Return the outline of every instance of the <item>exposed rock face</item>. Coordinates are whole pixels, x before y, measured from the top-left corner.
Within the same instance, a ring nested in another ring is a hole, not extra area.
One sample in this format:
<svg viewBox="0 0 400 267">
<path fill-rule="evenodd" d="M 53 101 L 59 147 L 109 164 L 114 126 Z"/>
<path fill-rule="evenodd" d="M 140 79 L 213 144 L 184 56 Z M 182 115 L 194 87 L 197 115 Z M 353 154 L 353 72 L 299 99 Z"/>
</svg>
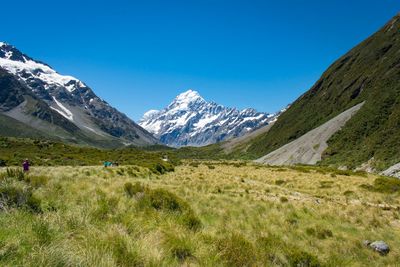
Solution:
<svg viewBox="0 0 400 267">
<path fill-rule="evenodd" d="M 257 160 L 257 162 L 272 165 L 281 165 L 304 164 L 315 164 L 321 160 L 321 156 L 322 154 L 328 146 L 327 142 L 330 137 L 342 128 L 349 119 L 361 108 L 364 103 L 360 103 L 335 117 L 324 124 L 312 130 L 304 135 L 293 141 Z"/>
<path fill-rule="evenodd" d="M 392 166 L 386 170 L 381 173 L 382 175 L 391 176 L 398 178 L 400 178 L 400 163 L 396 164 Z"/>
<path fill-rule="evenodd" d="M 240 111 L 233 108 L 228 108 L 212 102 L 208 102 L 201 97 L 197 91 L 189 90 L 177 96 L 170 105 L 161 111 L 151 110 L 145 113 L 139 124 L 160 139 L 164 144 L 176 147 L 187 146 L 202 146 L 241 136 L 268 124 L 276 120 L 278 114 L 271 114 L 259 112 L 253 109 L 245 109 Z"/>
<path fill-rule="evenodd" d="M 71 139 L 78 143 L 85 143 L 95 140 L 102 142 L 112 141 L 115 146 L 126 144 L 144 145 L 157 143 L 156 139 L 126 116 L 95 95 L 89 87 L 81 81 L 73 77 L 59 74 L 49 66 L 24 54 L 13 46 L 0 42 L 0 109 L 4 114 L 36 128 L 42 131 L 46 131 L 46 123 L 36 121 L 41 120 L 59 127 L 57 137 Z M 76 128 L 73 134 L 68 130 L 72 128 Z"/>
</svg>

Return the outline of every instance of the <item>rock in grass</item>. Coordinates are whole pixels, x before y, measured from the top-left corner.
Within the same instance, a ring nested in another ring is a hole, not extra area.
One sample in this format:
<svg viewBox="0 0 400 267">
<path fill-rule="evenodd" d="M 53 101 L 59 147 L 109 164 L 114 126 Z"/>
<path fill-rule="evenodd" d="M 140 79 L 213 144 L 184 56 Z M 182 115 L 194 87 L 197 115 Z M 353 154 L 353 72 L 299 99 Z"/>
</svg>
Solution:
<svg viewBox="0 0 400 267">
<path fill-rule="evenodd" d="M 390 247 L 383 241 L 377 241 L 373 242 L 366 240 L 362 243 L 366 246 L 367 246 L 377 252 L 382 255 L 387 255 L 390 251 Z"/>
</svg>

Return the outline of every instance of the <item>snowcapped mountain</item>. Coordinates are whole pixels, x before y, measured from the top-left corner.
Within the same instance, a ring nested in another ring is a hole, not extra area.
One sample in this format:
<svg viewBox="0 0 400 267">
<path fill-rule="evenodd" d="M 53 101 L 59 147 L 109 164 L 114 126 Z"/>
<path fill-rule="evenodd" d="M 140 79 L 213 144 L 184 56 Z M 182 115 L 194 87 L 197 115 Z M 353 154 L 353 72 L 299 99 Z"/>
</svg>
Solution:
<svg viewBox="0 0 400 267">
<path fill-rule="evenodd" d="M 126 116 L 95 95 L 89 87 L 81 81 L 71 76 L 62 75 L 58 73 L 48 65 L 39 61 L 35 60 L 24 54 L 12 45 L 0 42 L 0 116 L 5 121 L 1 131 L 12 132 L 13 124 L 22 123 L 40 135 L 49 136 L 72 142 L 92 145 L 116 147 L 122 145 L 145 145 L 157 143 L 156 139 L 149 133 L 139 126 Z"/>
<path fill-rule="evenodd" d="M 162 110 L 151 110 L 145 113 L 139 124 L 142 127 L 155 135 L 163 143 L 167 145 L 176 147 L 187 146 L 201 146 L 219 142 L 235 137 L 238 137 L 268 124 L 277 118 L 277 114 L 270 114 L 259 112 L 253 109 L 245 109 L 240 111 L 234 108 L 228 108 L 212 102 L 208 102 L 201 97 L 197 91 L 189 90 L 176 97 L 170 105 Z"/>
</svg>

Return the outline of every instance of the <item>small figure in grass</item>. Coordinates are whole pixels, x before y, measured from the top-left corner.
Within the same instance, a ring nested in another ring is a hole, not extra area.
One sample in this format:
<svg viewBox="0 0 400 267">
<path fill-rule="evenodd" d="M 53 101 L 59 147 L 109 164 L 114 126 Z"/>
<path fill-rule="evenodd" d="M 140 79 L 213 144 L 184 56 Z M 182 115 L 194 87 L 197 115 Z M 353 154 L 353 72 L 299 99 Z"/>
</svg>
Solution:
<svg viewBox="0 0 400 267">
<path fill-rule="evenodd" d="M 112 165 L 112 163 L 108 161 L 106 161 L 105 160 L 104 165 L 105 168 L 113 166 Z"/>
<path fill-rule="evenodd" d="M 24 172 L 28 172 L 30 167 L 30 164 L 28 159 L 25 159 L 23 162 L 22 167 L 23 165 L 23 170 Z"/>
</svg>

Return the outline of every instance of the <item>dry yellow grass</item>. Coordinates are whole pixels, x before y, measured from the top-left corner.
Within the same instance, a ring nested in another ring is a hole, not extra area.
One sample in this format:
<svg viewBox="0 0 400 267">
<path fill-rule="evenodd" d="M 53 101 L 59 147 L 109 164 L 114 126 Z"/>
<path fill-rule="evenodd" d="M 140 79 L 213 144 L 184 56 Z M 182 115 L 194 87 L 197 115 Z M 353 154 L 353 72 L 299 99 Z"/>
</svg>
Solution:
<svg viewBox="0 0 400 267">
<path fill-rule="evenodd" d="M 208 266 L 225 265 L 282 266 L 293 265 L 292 258 L 302 253 L 314 255 L 320 264 L 326 266 L 397 266 L 400 261 L 400 225 L 399 214 L 400 200 L 398 194 L 384 194 L 365 190 L 359 185 L 372 184 L 376 176 L 341 175 L 316 169 L 299 170 L 287 168 L 273 168 L 244 163 L 205 162 L 193 163 L 186 162 L 173 172 L 158 176 L 143 168 L 124 166 L 108 169 L 97 167 L 36 167 L 31 171 L 31 176 L 49 176 L 48 184 L 37 189 L 36 193 L 42 200 L 42 206 L 55 207 L 40 214 L 31 216 L 21 211 L 0 215 L 0 222 L 8 227 L 0 232 L 2 250 L 11 244 L 24 245 L 26 249 L 16 254 L 23 257 L 16 261 L 12 255 L 4 261 L 27 265 L 95 266 L 124 266 L 195 265 Z M 201 220 L 203 226 L 197 231 L 189 230 L 181 224 L 178 217 L 169 213 L 140 208 L 138 198 L 128 198 L 124 192 L 124 184 L 128 182 L 139 182 L 149 188 L 162 188 L 174 193 L 187 202 Z M 362 241 L 367 240 L 385 240 L 393 250 L 386 256 L 382 256 L 363 246 Z M 33 240 L 31 226 L 43 221 L 49 230 L 49 240 L 41 244 Z"/>
</svg>

